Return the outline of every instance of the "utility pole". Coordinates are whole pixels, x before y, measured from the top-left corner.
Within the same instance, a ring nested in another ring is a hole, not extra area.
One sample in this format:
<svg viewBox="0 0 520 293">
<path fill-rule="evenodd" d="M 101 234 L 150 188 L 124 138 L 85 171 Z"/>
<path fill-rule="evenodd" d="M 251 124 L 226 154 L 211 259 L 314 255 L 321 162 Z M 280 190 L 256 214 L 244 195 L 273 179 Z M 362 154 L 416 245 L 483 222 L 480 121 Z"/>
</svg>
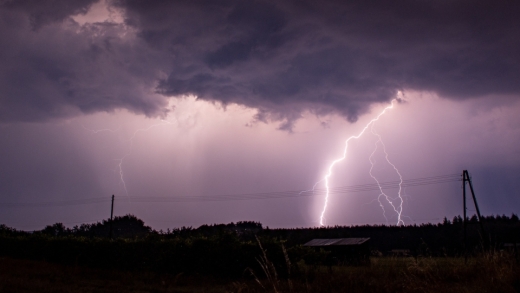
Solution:
<svg viewBox="0 0 520 293">
<path fill-rule="evenodd" d="M 114 203 L 114 195 L 112 195 L 111 206 L 110 224 L 110 227 L 109 238 L 112 239 L 113 221 L 113 217 Z"/>
<path fill-rule="evenodd" d="M 488 242 L 483 225 L 482 219 L 477 201 L 472 184 L 471 179 L 467 170 L 463 170 L 463 199 L 464 213 L 463 211 L 464 217 L 464 244 L 465 258 L 467 261 L 466 244 L 467 246 L 466 231 L 467 220 L 466 217 L 466 182 L 468 182 L 472 196 L 473 201 L 475 206 L 482 237 L 484 242 L 484 248 L 487 249 L 488 247 Z"/>
<path fill-rule="evenodd" d="M 482 238 L 484 241 L 484 248 L 486 249 L 490 248 L 488 246 L 488 237 L 486 237 L 486 234 L 484 230 L 484 225 L 482 222 L 482 217 L 480 214 L 480 210 L 478 207 L 477 198 L 475 197 L 475 193 L 473 190 L 473 184 L 471 184 L 471 179 L 469 176 L 468 171 L 466 171 L 466 175 L 468 178 L 469 188 L 471 191 L 471 196 L 473 197 L 473 201 L 475 204 L 475 209 L 477 210 L 478 222 L 480 226 L 480 231 L 482 234 Z"/>
<path fill-rule="evenodd" d="M 463 246 L 464 251 L 465 263 L 467 263 L 467 243 L 466 230 L 467 220 L 466 212 L 467 214 L 466 201 L 466 178 L 467 170 L 463 170 L 463 175 L 462 173 L 463 181 L 463 237 L 464 241 Z"/>
</svg>

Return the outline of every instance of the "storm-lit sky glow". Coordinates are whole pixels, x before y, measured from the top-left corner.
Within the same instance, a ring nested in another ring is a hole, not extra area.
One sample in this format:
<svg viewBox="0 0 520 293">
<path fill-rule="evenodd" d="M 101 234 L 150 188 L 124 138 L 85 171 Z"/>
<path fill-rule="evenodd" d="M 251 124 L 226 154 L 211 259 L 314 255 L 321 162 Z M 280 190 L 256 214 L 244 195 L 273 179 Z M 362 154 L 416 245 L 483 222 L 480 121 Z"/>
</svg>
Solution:
<svg viewBox="0 0 520 293">
<path fill-rule="evenodd" d="M 363 136 L 349 142 L 346 158 L 335 165 L 329 183 L 331 188 L 375 183 L 370 171 L 381 182 L 414 179 L 470 171 L 482 214 L 518 214 L 520 205 L 520 3 L 513 1 L 330 1 L 191 1 L 60 0 L 51 2 L 31 0 L 0 0 L 0 223 L 23 230 L 39 229 L 59 221 L 68 226 L 105 219 L 110 216 L 110 195 L 116 195 L 115 215 L 134 214 L 156 229 L 251 220 L 273 227 L 298 227 L 319 226 L 324 203 L 323 180 L 332 162 L 342 156 L 347 138 L 356 135 L 395 98 L 400 98 Z M 462 190 L 460 181 L 403 188 L 402 220 L 406 224 L 438 222 L 462 213 Z M 378 189 L 353 193 L 335 193 L 330 196 L 324 220 L 326 225 L 396 224 L 398 216 L 387 207 L 384 219 Z M 305 192 L 298 196 L 265 199 L 260 193 L 311 190 L 317 181 L 316 192 Z M 389 158 L 399 173 L 386 161 L 376 133 L 380 136 Z M 396 188 L 385 190 L 395 198 Z"/>
</svg>

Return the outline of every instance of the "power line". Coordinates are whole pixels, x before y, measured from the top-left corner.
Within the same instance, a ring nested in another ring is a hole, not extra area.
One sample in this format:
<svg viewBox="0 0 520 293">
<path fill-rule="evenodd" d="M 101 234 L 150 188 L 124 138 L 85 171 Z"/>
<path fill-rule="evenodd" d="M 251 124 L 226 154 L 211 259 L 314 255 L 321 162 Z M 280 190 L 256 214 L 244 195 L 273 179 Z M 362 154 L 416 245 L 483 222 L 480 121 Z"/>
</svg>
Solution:
<svg viewBox="0 0 520 293">
<path fill-rule="evenodd" d="M 233 194 L 207 195 L 197 196 L 165 197 L 120 196 L 121 199 L 126 199 L 131 202 L 155 203 L 160 202 L 196 202 L 219 201 L 250 200 L 276 199 L 285 198 L 306 197 L 324 195 L 326 191 L 325 189 L 316 189 L 312 190 L 297 190 L 270 192 Z M 443 175 L 417 178 L 400 181 L 393 181 L 369 184 L 344 186 L 336 187 L 330 189 L 330 194 L 341 194 L 362 192 L 369 191 L 378 191 L 381 189 L 391 189 L 439 184 L 462 181 L 459 174 L 449 174 Z M 60 201 L 32 202 L 24 202 L 18 203 L 14 202 L 0 203 L 0 207 L 54 207 L 80 205 L 100 203 L 110 201 L 111 197 L 99 197 L 95 198 L 90 198 Z"/>
<path fill-rule="evenodd" d="M 79 205 L 92 204 L 111 201 L 109 197 L 100 197 L 96 198 L 91 198 L 71 200 L 59 201 L 34 202 L 26 202 L 18 203 L 14 202 L 0 203 L 0 207 L 51 207 L 68 206 Z"/>
<path fill-rule="evenodd" d="M 274 192 L 256 193 L 232 194 L 228 194 L 201 196 L 167 197 L 140 197 L 136 196 L 130 197 L 125 197 L 132 202 L 146 202 L 150 203 L 159 202 L 195 202 L 218 201 L 247 200 L 272 199 L 302 197 L 316 196 L 325 194 L 326 189 L 317 189 L 304 191 L 298 190 Z M 461 181 L 459 174 L 445 175 L 404 180 L 400 187 L 408 187 L 447 183 Z M 330 189 L 330 194 L 338 194 L 353 193 L 367 191 L 379 190 L 379 184 L 372 184 L 345 186 Z M 380 183 L 381 188 L 386 189 L 399 188 L 399 181 L 388 182 Z"/>
</svg>

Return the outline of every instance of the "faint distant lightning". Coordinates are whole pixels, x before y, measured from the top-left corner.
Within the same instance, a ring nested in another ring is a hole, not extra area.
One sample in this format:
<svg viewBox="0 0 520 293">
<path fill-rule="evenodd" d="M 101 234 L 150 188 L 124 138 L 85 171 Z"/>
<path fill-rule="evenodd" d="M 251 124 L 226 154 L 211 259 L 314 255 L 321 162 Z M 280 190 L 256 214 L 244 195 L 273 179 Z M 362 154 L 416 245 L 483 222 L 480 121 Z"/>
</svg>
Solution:
<svg viewBox="0 0 520 293">
<path fill-rule="evenodd" d="M 133 146 L 134 139 L 139 132 L 145 132 L 155 127 L 165 125 L 171 124 L 173 123 L 167 120 L 161 119 L 161 123 L 154 124 L 148 127 L 135 130 L 131 137 L 127 140 L 130 144 L 128 152 L 120 158 L 114 160 L 119 162 L 117 166 L 118 166 L 121 184 L 122 184 L 126 194 L 128 197 L 128 191 L 126 183 L 124 179 L 123 164 L 124 159 L 131 155 Z M 101 129 L 93 130 L 81 125 L 84 129 L 94 134 L 102 132 L 117 132 L 120 128 L 119 126 L 116 130 L 105 128 L 107 129 Z"/>
<path fill-rule="evenodd" d="M 120 128 L 119 126 L 118 128 L 113 130 L 111 129 L 99 129 L 95 130 L 91 129 L 88 128 L 83 125 L 81 125 L 84 129 L 95 134 L 102 132 L 107 132 L 105 131 L 112 132 L 117 132 Z"/>
<path fill-rule="evenodd" d="M 129 150 L 124 156 L 119 159 L 116 159 L 116 161 L 119 161 L 118 168 L 119 168 L 120 180 L 127 196 L 129 195 L 125 180 L 124 179 L 124 174 L 122 166 L 123 164 L 123 160 L 129 156 L 131 155 L 133 146 L 133 141 L 137 134 L 137 133 L 141 132 L 145 132 L 155 127 L 170 124 L 172 124 L 172 122 L 165 120 L 161 119 L 161 123 L 154 124 L 146 128 L 139 129 L 135 130 L 133 134 L 128 141 L 130 142 Z"/>
<path fill-rule="evenodd" d="M 128 154 L 124 156 L 120 159 L 116 159 L 116 161 L 120 161 L 119 162 L 118 166 L 119 168 L 120 179 L 126 194 L 128 197 L 128 192 L 125 181 L 124 180 L 124 176 L 122 166 L 124 158 L 131 154 L 129 152 Z"/>
<path fill-rule="evenodd" d="M 329 197 L 330 190 L 329 185 L 329 180 L 332 175 L 332 171 L 334 166 L 338 163 L 342 161 L 346 158 L 347 151 L 350 140 L 357 139 L 363 135 L 367 129 L 377 121 L 381 116 L 385 114 L 388 109 L 392 109 L 395 99 L 393 99 L 389 106 L 385 107 L 377 117 L 371 120 L 367 124 L 358 135 L 349 137 L 345 142 L 345 146 L 342 157 L 337 159 L 332 162 L 328 169 L 328 173 L 325 176 L 321 181 L 325 181 L 326 193 L 324 205 L 320 217 L 320 225 L 324 227 L 324 216 L 327 209 Z"/>
<path fill-rule="evenodd" d="M 297 195 L 301 195 L 302 193 L 313 192 L 314 194 L 315 188 L 319 183 L 323 181 L 323 179 L 317 182 L 313 185 L 312 189 L 306 190 L 304 190 L 298 193 L 300 194 Z"/>
<path fill-rule="evenodd" d="M 380 192 L 378 199 L 379 204 L 383 211 L 383 215 L 388 224 L 388 220 L 386 216 L 386 212 L 382 203 L 381 202 L 381 196 L 384 196 L 385 200 L 390 204 L 397 215 L 397 221 L 396 225 L 404 224 L 404 222 L 401 218 L 402 214 L 402 210 L 403 198 L 401 197 L 402 185 L 403 180 L 400 173 L 393 163 L 389 160 L 385 145 L 382 140 L 381 136 L 374 130 L 374 124 L 371 125 L 371 131 L 378 139 L 376 142 L 374 150 L 370 156 L 369 159 L 371 166 L 369 173 L 371 177 L 375 180 L 379 188 Z M 376 152 L 378 148 L 378 144 L 382 144 L 382 149 L 385 155 L 385 158 L 388 164 L 391 165 L 398 175 L 400 180 L 398 189 L 397 198 L 392 198 L 387 195 L 383 190 L 378 179 L 374 176 L 372 172 L 374 165 L 373 157 Z M 399 199 L 399 205 L 397 208 L 394 204 L 394 201 Z"/>
</svg>

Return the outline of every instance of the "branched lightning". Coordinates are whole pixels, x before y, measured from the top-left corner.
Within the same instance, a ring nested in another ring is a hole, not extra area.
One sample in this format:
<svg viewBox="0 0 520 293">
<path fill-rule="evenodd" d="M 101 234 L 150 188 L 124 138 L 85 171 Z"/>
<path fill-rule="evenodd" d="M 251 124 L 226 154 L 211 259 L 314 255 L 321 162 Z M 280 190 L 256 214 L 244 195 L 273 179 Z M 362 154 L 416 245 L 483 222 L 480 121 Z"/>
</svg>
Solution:
<svg viewBox="0 0 520 293">
<path fill-rule="evenodd" d="M 382 196 L 390 204 L 397 215 L 397 225 L 405 224 L 401 218 L 402 214 L 402 209 L 403 199 L 401 195 L 403 179 L 400 173 L 393 163 L 389 160 L 385 145 L 382 140 L 381 136 L 376 132 L 374 128 L 374 123 L 371 127 L 371 132 L 378 138 L 375 144 L 375 148 L 369 158 L 371 165 L 369 173 L 371 177 L 375 180 L 379 188 L 380 193 L 378 199 L 379 204 L 383 211 L 383 215 L 388 224 L 388 220 L 386 216 L 386 212 L 383 205 L 381 201 Z M 380 183 L 377 178 L 373 175 L 372 171 L 374 167 L 375 163 L 373 157 L 376 152 L 378 148 L 378 144 L 381 144 L 387 163 L 392 166 L 398 175 L 399 176 L 399 180 L 397 198 L 392 198 L 385 193 Z M 399 205 L 396 207 L 393 202 L 399 199 Z"/>
<path fill-rule="evenodd" d="M 298 195 L 301 195 L 308 192 L 312 192 L 314 194 L 315 189 L 317 185 L 323 181 L 323 179 L 317 182 L 313 185 L 312 189 L 300 191 Z"/>
<path fill-rule="evenodd" d="M 394 104 L 395 99 L 392 100 L 390 105 L 386 107 L 381 111 L 377 117 L 370 120 L 367 124 L 361 131 L 358 135 L 352 136 L 347 139 L 345 143 L 345 146 L 342 157 L 339 158 L 333 161 L 329 167 L 327 173 L 321 181 L 325 181 L 326 192 L 324 205 L 320 217 L 320 225 L 324 227 L 324 219 L 325 213 L 327 209 L 329 199 L 330 189 L 329 184 L 329 180 L 332 175 L 333 169 L 336 164 L 342 161 L 346 158 L 349 142 L 353 139 L 357 139 L 363 135 L 367 129 L 373 125 L 377 121 L 378 121 L 381 116 L 385 114 L 387 110 L 392 109 Z"/>
</svg>

